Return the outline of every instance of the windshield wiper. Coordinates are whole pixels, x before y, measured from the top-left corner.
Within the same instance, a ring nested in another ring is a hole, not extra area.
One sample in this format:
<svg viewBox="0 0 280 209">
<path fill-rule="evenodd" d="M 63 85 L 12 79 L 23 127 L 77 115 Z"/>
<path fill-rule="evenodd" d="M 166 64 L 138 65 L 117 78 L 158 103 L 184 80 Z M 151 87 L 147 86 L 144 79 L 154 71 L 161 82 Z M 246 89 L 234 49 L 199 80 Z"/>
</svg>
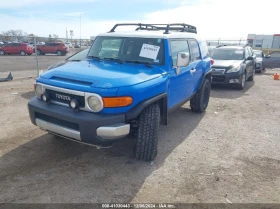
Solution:
<svg viewBox="0 0 280 209">
<path fill-rule="evenodd" d="M 98 60 L 96 61 L 100 61 L 100 57 L 96 56 L 87 56 L 87 58 L 92 58 Z"/>
<path fill-rule="evenodd" d="M 140 64 L 144 64 L 145 66 L 149 68 L 153 68 L 151 65 L 151 63 L 143 61 L 135 60 L 133 61 L 127 60 L 124 62 L 131 63 Z"/>
<path fill-rule="evenodd" d="M 122 64 L 125 63 L 121 60 L 116 58 L 109 58 L 105 57 L 102 59 L 107 60 L 109 60 L 118 62 L 118 63 Z"/>
</svg>

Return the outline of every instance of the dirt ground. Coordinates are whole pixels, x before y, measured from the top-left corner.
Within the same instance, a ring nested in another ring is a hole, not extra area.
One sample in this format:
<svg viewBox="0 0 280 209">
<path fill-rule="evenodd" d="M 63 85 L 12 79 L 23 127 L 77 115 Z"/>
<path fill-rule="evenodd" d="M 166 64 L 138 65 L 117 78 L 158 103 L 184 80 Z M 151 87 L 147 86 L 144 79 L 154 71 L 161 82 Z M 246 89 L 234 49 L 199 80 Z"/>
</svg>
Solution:
<svg viewBox="0 0 280 209">
<path fill-rule="evenodd" d="M 0 202 L 35 203 L 103 203 L 107 202 L 122 203 L 222 203 L 280 203 L 280 108 L 280 81 L 274 81 L 272 76 L 275 71 L 269 70 L 261 75 L 256 74 L 254 82 L 248 82 L 246 88 L 242 91 L 220 87 L 212 88 L 210 104 L 205 114 L 195 114 L 190 111 L 188 103 L 170 115 L 170 126 L 160 128 L 160 136 L 158 156 L 153 163 L 141 162 L 134 160 L 132 152 L 133 140 L 128 138 L 116 144 L 113 148 L 100 150 L 46 134 L 37 127 L 31 124 L 27 109 L 27 102 L 33 95 L 33 87 L 34 79 L 19 79 L 9 82 L 0 83 L 0 104 L 1 108 L 0 129 Z"/>
</svg>

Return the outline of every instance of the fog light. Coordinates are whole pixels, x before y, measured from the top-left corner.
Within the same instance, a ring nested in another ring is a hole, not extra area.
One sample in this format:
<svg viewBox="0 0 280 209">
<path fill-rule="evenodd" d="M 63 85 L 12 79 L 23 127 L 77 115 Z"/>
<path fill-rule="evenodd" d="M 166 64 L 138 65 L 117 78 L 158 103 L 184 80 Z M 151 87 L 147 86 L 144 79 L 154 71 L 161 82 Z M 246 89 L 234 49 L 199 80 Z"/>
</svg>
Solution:
<svg viewBox="0 0 280 209">
<path fill-rule="evenodd" d="M 49 97 L 45 92 L 43 95 L 42 93 L 42 97 L 41 95 L 42 100 L 48 103 L 50 101 Z"/>
<path fill-rule="evenodd" d="M 72 109 L 78 109 L 78 103 L 76 99 L 74 99 L 70 101 L 70 104 L 69 104 Z"/>
<path fill-rule="evenodd" d="M 46 103 L 47 99 L 47 98 L 45 94 L 43 94 L 42 97 L 43 101 L 45 101 Z"/>
<path fill-rule="evenodd" d="M 239 83 L 239 79 L 230 79 L 229 83 Z"/>
</svg>

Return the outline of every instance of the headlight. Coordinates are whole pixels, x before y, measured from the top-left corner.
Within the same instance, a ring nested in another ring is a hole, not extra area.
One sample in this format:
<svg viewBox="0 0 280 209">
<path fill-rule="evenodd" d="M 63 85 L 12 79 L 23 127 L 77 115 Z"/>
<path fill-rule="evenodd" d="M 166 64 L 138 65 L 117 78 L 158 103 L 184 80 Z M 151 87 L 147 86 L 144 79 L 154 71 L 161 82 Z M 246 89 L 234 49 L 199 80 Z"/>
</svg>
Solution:
<svg viewBox="0 0 280 209">
<path fill-rule="evenodd" d="M 240 71 L 240 66 L 235 66 L 237 67 L 233 67 L 226 72 L 228 73 L 232 73 Z"/>
<path fill-rule="evenodd" d="M 38 98 L 41 99 L 41 97 L 44 92 L 42 85 L 38 84 L 35 84 L 35 93 Z"/>
<path fill-rule="evenodd" d="M 90 96 L 89 98 L 88 96 L 87 103 L 88 101 L 88 105 L 93 111 L 94 112 L 100 112 L 103 108 L 103 102 L 101 97 L 95 96 Z"/>
</svg>

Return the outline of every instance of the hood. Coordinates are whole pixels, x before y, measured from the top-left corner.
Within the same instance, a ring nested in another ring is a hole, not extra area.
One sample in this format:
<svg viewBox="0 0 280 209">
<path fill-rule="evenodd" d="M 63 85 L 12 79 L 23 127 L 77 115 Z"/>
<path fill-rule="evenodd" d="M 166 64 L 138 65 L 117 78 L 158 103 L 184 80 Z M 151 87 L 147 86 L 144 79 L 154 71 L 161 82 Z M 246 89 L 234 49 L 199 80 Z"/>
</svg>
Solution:
<svg viewBox="0 0 280 209">
<path fill-rule="evenodd" d="M 227 68 L 235 65 L 240 64 L 244 61 L 242 60 L 214 60 L 214 65 L 211 67 L 222 67 Z"/>
<path fill-rule="evenodd" d="M 114 88 L 118 87 L 129 86 L 141 83 L 158 77 L 162 75 L 164 71 L 158 67 L 149 68 L 141 64 L 134 64 L 128 63 L 120 64 L 116 62 L 108 61 L 99 61 L 91 60 L 93 61 L 70 62 L 64 63 L 57 67 L 43 73 L 41 77 L 45 79 L 52 79 L 61 81 L 65 82 L 76 83 L 84 83 L 92 87 L 99 88 Z"/>
</svg>

